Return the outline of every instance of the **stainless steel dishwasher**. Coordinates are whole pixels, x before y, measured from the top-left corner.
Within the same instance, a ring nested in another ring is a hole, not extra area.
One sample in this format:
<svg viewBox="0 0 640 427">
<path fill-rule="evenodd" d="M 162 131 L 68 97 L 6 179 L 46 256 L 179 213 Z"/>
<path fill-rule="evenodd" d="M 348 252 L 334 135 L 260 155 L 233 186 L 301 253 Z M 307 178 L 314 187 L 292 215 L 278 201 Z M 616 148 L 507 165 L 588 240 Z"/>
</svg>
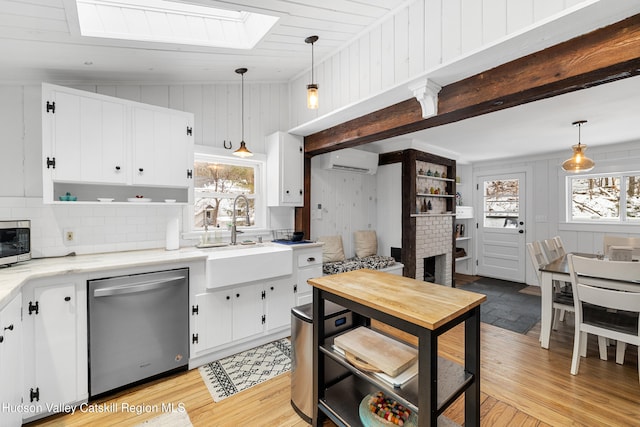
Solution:
<svg viewBox="0 0 640 427">
<path fill-rule="evenodd" d="M 88 282 L 89 346 L 89 390 L 92 397 L 166 372 L 187 368 L 189 347 L 188 332 L 188 269 L 171 270 L 93 280 Z"/>
</svg>

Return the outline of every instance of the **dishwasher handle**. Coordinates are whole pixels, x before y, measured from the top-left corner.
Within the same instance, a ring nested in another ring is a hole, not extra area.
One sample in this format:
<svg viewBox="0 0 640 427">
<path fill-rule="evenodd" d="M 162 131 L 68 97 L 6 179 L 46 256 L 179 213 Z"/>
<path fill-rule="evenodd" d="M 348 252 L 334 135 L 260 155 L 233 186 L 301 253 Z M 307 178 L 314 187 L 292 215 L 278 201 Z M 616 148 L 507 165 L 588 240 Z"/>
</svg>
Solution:
<svg viewBox="0 0 640 427">
<path fill-rule="evenodd" d="M 139 293 L 151 290 L 159 289 L 167 285 L 173 284 L 177 284 L 186 278 L 186 276 L 173 277 L 173 278 L 126 284 L 126 285 L 95 289 L 93 296 L 96 297 L 104 297 L 127 294 Z"/>
</svg>

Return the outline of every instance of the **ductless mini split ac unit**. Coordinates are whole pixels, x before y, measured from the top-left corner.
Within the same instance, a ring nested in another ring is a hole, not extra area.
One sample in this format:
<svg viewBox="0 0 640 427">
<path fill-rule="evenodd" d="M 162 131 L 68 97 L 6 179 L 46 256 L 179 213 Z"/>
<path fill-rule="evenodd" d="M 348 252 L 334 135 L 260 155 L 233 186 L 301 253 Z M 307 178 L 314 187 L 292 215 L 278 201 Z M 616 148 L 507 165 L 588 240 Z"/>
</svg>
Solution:
<svg viewBox="0 0 640 427">
<path fill-rule="evenodd" d="M 362 150 L 347 148 L 348 149 L 337 150 L 320 156 L 320 164 L 322 169 L 368 174 L 372 175 L 376 173 L 378 165 L 378 154 Z"/>
</svg>

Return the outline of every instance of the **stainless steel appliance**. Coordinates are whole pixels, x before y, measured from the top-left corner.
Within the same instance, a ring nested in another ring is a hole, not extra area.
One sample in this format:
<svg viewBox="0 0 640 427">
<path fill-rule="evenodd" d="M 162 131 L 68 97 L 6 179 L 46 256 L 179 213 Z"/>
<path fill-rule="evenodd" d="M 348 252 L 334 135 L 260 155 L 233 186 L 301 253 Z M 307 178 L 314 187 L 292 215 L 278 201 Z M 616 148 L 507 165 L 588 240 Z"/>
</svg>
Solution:
<svg viewBox="0 0 640 427">
<path fill-rule="evenodd" d="M 291 339 L 292 343 L 291 366 L 291 404 L 295 411 L 307 422 L 311 424 L 312 406 L 312 385 L 313 330 L 312 304 L 305 304 L 291 309 Z M 352 328 L 352 312 L 332 302 L 325 301 L 325 336 L 330 338 L 343 331 Z M 347 374 L 347 370 L 328 357 L 325 361 L 325 383 L 329 383 Z"/>
<path fill-rule="evenodd" d="M 20 220 L 18 221 L 0 221 L 0 266 L 7 265 L 31 259 L 30 234 L 30 220 Z"/>
<path fill-rule="evenodd" d="M 188 268 L 92 280 L 88 282 L 89 338 L 89 389 L 91 397 L 170 371 L 187 369 L 189 345 L 188 334 Z"/>
</svg>

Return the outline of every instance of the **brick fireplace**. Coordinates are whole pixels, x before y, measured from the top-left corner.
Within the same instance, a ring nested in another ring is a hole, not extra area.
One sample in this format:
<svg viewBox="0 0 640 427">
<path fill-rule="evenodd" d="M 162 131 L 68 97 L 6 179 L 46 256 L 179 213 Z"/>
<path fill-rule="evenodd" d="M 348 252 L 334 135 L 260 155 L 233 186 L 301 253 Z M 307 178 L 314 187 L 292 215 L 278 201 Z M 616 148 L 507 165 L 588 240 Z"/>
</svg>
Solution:
<svg viewBox="0 0 640 427">
<path fill-rule="evenodd" d="M 452 265 L 453 257 L 452 238 L 453 216 L 449 215 L 428 215 L 416 217 L 416 228 L 415 232 L 416 244 L 416 248 L 415 259 L 417 259 L 415 277 L 421 279 L 425 277 L 425 265 L 424 258 L 434 257 L 435 277 L 435 282 L 448 286 L 452 286 Z"/>
</svg>

